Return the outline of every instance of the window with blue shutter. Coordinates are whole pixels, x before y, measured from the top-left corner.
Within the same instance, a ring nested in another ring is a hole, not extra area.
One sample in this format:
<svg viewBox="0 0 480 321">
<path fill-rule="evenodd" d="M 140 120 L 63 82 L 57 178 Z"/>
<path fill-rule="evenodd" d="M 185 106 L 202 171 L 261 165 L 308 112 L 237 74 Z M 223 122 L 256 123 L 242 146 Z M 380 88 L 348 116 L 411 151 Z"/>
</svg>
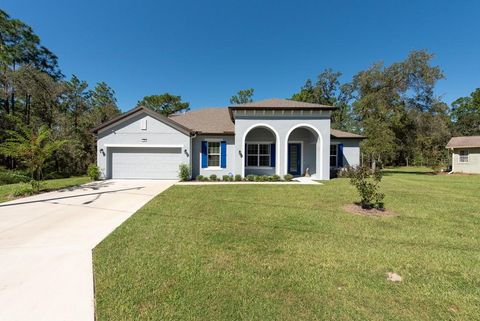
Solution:
<svg viewBox="0 0 480 321">
<path fill-rule="evenodd" d="M 208 166 L 208 157 L 207 153 L 208 143 L 207 141 L 202 141 L 201 144 L 201 168 L 207 168 Z"/>
<path fill-rule="evenodd" d="M 221 141 L 221 168 L 226 168 L 227 158 L 226 141 Z"/>
<path fill-rule="evenodd" d="M 343 167 L 344 165 L 344 158 L 343 149 L 344 145 L 342 144 L 338 144 L 338 167 Z"/>
<path fill-rule="evenodd" d="M 273 142 L 270 146 L 270 165 L 271 167 L 275 167 L 276 165 L 276 158 L 275 145 Z"/>
</svg>

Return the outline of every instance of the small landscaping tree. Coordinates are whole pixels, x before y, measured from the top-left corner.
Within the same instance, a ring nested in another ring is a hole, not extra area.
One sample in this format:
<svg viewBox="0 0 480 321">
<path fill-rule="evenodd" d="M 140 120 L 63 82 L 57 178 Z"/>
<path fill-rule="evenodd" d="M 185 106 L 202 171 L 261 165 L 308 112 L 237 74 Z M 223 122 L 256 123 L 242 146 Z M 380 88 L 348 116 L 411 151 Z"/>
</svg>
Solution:
<svg viewBox="0 0 480 321">
<path fill-rule="evenodd" d="M 0 146 L 0 154 L 14 158 L 25 165 L 33 180 L 38 180 L 43 179 L 42 170 L 47 160 L 52 157 L 53 153 L 68 142 L 65 140 L 54 140 L 50 129 L 44 125 L 37 129 L 33 129 L 23 125 L 21 121 L 17 120 L 16 123 L 17 127 L 16 131 L 12 130 L 6 131 L 9 136 Z"/>
<path fill-rule="evenodd" d="M 379 191 L 379 185 L 382 178 L 382 174 L 381 170 L 377 168 L 373 170 L 366 166 L 359 166 L 354 168 L 349 168 L 346 172 L 346 176 L 350 178 L 350 183 L 355 186 L 359 194 L 361 199 L 360 204 L 363 209 L 383 209 L 384 205 L 383 200 L 385 195 Z"/>
<path fill-rule="evenodd" d="M 190 179 L 190 166 L 186 164 L 183 163 L 179 165 L 179 177 L 181 181 L 186 181 Z"/>
</svg>

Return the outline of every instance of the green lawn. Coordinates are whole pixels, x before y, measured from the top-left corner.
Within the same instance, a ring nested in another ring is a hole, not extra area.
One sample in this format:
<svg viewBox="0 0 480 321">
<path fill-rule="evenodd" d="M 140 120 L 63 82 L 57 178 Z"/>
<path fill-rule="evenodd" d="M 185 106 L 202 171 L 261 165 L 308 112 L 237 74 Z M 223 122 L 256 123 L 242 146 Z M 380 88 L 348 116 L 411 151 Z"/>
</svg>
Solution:
<svg viewBox="0 0 480 321">
<path fill-rule="evenodd" d="M 55 190 L 63 188 L 71 187 L 83 184 L 88 182 L 91 180 L 85 176 L 80 177 L 73 177 L 69 178 L 57 179 L 48 180 L 44 181 L 41 187 L 41 191 L 48 191 Z M 31 184 L 25 183 L 18 183 L 16 184 L 0 185 L 0 202 L 4 202 L 13 199 L 13 193 L 18 190 L 24 189 L 24 188 L 29 186 Z"/>
<path fill-rule="evenodd" d="M 446 320 L 479 320 L 480 313 L 480 176 L 452 176 L 392 171 L 387 172 L 382 185 L 386 196 L 386 206 L 400 215 L 395 217 L 367 217 L 348 214 L 341 209 L 342 205 L 356 200 L 355 192 L 346 179 L 335 179 L 322 186 L 268 185 L 194 186 L 175 186 L 158 196 L 120 227 L 94 250 L 94 261 L 97 320 Z M 388 271 L 399 273 L 405 280 L 400 283 L 391 283 L 385 279 Z"/>
</svg>

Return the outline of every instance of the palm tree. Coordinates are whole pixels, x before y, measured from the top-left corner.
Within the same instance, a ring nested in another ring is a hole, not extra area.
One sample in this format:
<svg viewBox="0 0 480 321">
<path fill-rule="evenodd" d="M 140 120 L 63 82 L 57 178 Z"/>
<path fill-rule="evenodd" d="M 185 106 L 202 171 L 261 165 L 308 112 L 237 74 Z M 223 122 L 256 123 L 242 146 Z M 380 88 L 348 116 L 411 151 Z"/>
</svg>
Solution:
<svg viewBox="0 0 480 321">
<path fill-rule="evenodd" d="M 38 128 L 28 128 L 19 121 L 17 121 L 17 130 L 8 130 L 7 133 L 9 136 L 0 146 L 0 154 L 5 156 L 14 158 L 26 166 L 33 180 L 39 180 L 43 178 L 42 170 L 45 163 L 52 155 L 52 154 L 68 141 L 64 140 L 54 140 L 50 129 L 44 125 Z"/>
</svg>

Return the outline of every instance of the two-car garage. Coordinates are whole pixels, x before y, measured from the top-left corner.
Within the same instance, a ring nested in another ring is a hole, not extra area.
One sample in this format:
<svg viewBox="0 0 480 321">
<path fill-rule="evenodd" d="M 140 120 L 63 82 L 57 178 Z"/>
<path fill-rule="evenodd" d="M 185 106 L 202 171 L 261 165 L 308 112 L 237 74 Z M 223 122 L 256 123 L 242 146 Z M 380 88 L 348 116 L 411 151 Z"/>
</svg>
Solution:
<svg viewBox="0 0 480 321">
<path fill-rule="evenodd" d="M 179 166 L 182 162 L 182 147 L 108 147 L 109 159 L 110 177 L 114 179 L 177 179 Z"/>
<path fill-rule="evenodd" d="M 101 125 L 93 130 L 97 135 L 97 163 L 104 179 L 178 179 L 179 168 L 181 164 L 191 165 L 190 151 L 192 131 L 164 116 L 143 107 L 138 107 L 108 122 Z"/>
</svg>

